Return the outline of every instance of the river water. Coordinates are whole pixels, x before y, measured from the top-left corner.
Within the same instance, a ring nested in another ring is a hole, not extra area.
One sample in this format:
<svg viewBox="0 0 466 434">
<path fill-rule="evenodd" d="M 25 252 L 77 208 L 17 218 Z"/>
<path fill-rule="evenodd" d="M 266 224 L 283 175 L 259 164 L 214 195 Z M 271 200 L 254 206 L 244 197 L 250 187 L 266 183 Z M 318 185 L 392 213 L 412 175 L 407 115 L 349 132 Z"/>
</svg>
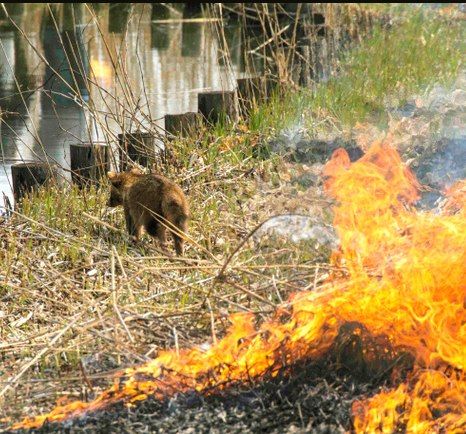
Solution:
<svg viewBox="0 0 466 434">
<path fill-rule="evenodd" d="M 8 5 L 8 12 L 19 28 L 15 27 L 4 15 L 0 19 L 0 107 L 3 113 L 0 125 L 0 190 L 12 200 L 10 168 L 13 163 L 35 160 L 51 160 L 69 169 L 69 144 L 92 141 L 113 142 L 123 127 L 128 130 L 134 125 L 142 126 L 150 120 L 163 128 L 165 114 L 177 114 L 197 111 L 197 93 L 201 91 L 234 89 L 235 79 L 245 76 L 238 54 L 241 34 L 239 27 L 228 27 L 226 33 L 232 55 L 230 61 L 225 62 L 214 25 L 209 21 L 199 22 L 203 12 L 171 7 L 153 11 L 151 4 L 115 4 L 80 4 L 68 5 L 20 4 Z M 87 86 L 78 74 L 75 82 L 70 72 L 70 65 L 88 77 Z M 78 103 L 69 89 L 78 87 L 85 105 Z"/>
</svg>

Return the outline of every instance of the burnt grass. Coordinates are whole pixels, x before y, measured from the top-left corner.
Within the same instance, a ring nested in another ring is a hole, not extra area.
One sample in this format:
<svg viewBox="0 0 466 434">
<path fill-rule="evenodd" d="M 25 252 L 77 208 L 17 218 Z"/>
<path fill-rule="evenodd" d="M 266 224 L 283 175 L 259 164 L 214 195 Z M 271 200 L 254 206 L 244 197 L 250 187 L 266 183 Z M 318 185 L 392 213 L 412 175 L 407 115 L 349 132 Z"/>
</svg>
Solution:
<svg viewBox="0 0 466 434">
<path fill-rule="evenodd" d="M 393 386 L 404 379 L 411 368 L 413 360 L 409 353 L 401 350 L 384 352 L 387 343 L 386 339 L 369 337 L 360 324 L 347 324 L 342 329 L 332 348 L 326 356 L 318 361 L 296 364 L 285 373 L 259 381 L 231 385 L 226 389 L 206 395 L 197 392 L 181 393 L 161 401 L 150 397 L 130 409 L 121 402 L 102 410 L 60 423 L 45 424 L 39 429 L 13 431 L 17 433 L 43 434 L 48 433 L 255 433 L 342 433 L 352 431 L 351 405 L 354 401 L 374 395 L 384 386 Z"/>
</svg>

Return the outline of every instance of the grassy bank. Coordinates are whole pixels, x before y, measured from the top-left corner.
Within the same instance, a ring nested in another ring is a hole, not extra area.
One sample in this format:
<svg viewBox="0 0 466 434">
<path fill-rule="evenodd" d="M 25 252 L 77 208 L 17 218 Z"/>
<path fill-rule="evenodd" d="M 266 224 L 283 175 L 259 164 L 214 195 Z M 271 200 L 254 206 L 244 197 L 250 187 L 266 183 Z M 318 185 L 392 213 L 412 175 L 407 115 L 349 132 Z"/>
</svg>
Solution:
<svg viewBox="0 0 466 434">
<path fill-rule="evenodd" d="M 342 54 L 333 74 L 326 83 L 317 83 L 313 90 L 290 91 L 283 99 L 279 98 L 272 100 L 271 104 L 260 108 L 251 119 L 250 124 L 252 129 L 259 131 L 269 128 L 280 129 L 303 117 L 310 134 L 331 130 L 341 131 L 352 127 L 358 122 L 369 121 L 384 126 L 388 120 L 387 108 L 394 108 L 400 106 L 410 97 L 434 84 L 448 85 L 458 76 L 458 72 L 463 62 L 466 45 L 466 27 L 463 19 L 456 17 L 456 4 L 449 13 L 443 14 L 425 7 L 421 8 L 413 5 L 400 5 L 394 8 L 387 5 L 365 5 L 366 8 L 373 8 L 394 14 L 392 23 L 388 29 L 376 24 L 372 37 L 363 40 L 357 48 Z"/>
<path fill-rule="evenodd" d="M 294 244 L 285 240 L 264 239 L 259 243 L 242 241 L 259 223 L 276 214 L 297 213 L 314 216 L 324 222 L 331 222 L 330 202 L 324 197 L 319 181 L 308 188 L 294 181 L 306 169 L 289 164 L 278 156 L 256 160 L 254 149 L 275 133 L 301 119 L 311 134 L 340 134 L 363 120 L 384 124 L 387 120 L 386 108 L 402 104 L 406 99 L 435 83 L 448 83 L 456 77 L 464 48 L 465 32 L 464 23 L 433 12 L 405 8 L 390 29 L 376 28 L 372 37 L 340 59 L 338 75 L 310 90 L 290 91 L 262 106 L 245 121 L 234 127 L 226 125 L 199 131 L 197 137 L 173 142 L 171 163 L 164 167 L 164 172 L 182 185 L 190 200 L 192 211 L 187 252 L 185 258 L 167 258 L 147 236 L 138 246 L 130 243 L 125 231 L 122 209 L 107 209 L 108 188 L 105 184 L 99 189 L 82 191 L 74 187 L 44 190 L 24 202 L 18 213 L 0 225 L 0 324 L 1 350 L 0 357 L 1 399 L 9 397 L 2 405 L 2 416 L 26 415 L 31 409 L 46 408 L 62 393 L 85 399 L 111 380 L 113 369 L 152 358 L 160 349 L 177 346 L 182 347 L 220 337 L 228 324 L 226 314 L 238 311 L 254 312 L 264 317 L 293 292 L 318 285 L 329 273 L 327 250 L 309 240 Z M 15 392 L 5 389 L 13 378 Z"/>
</svg>

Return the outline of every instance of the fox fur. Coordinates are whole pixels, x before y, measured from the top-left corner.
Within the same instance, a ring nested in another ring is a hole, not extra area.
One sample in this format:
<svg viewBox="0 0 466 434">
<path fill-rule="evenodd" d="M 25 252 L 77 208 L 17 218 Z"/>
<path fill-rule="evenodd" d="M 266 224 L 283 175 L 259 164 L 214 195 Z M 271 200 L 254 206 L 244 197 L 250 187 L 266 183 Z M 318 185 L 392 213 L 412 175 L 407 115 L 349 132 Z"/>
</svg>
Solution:
<svg viewBox="0 0 466 434">
<path fill-rule="evenodd" d="M 129 234 L 139 240 L 144 230 L 153 237 L 157 237 L 162 247 L 166 250 L 167 242 L 167 227 L 174 240 L 175 248 L 178 257 L 184 254 L 184 241 L 180 233 L 187 233 L 187 225 L 189 217 L 189 207 L 188 202 L 181 188 L 172 181 L 160 175 L 143 173 L 138 169 L 134 168 L 125 172 L 108 172 L 107 176 L 111 184 L 110 197 L 107 206 L 114 207 L 123 205 L 127 229 Z"/>
</svg>

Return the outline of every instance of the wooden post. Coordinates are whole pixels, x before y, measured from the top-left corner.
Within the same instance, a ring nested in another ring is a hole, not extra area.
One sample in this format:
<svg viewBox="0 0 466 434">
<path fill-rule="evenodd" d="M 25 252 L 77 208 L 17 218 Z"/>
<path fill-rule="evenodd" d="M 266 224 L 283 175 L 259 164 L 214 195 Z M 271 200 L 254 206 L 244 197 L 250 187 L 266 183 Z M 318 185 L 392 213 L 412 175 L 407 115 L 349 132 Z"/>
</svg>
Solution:
<svg viewBox="0 0 466 434">
<path fill-rule="evenodd" d="M 313 13 L 312 16 L 312 23 L 315 29 L 314 31 L 318 37 L 325 37 L 326 35 L 326 22 L 325 17 L 323 14 L 319 13 Z"/>
<path fill-rule="evenodd" d="M 198 110 L 207 121 L 214 124 L 223 119 L 228 119 L 234 122 L 238 120 L 238 106 L 236 92 L 234 91 L 212 91 L 210 92 L 203 92 L 198 94 Z"/>
<path fill-rule="evenodd" d="M 162 148 L 155 143 L 155 136 L 151 133 L 145 133 L 138 131 L 135 132 L 119 134 L 118 136 L 119 140 L 120 164 L 120 170 L 123 171 L 130 167 L 131 161 L 145 167 L 149 167 L 150 162 L 156 159 L 157 155 L 161 152 Z"/>
<path fill-rule="evenodd" d="M 30 162 L 28 163 L 20 163 L 12 165 L 11 169 L 13 188 L 13 193 L 15 201 L 15 205 L 19 203 L 24 196 L 55 179 L 57 174 L 56 167 L 47 163 L 39 162 Z"/>
<path fill-rule="evenodd" d="M 276 81 L 270 77 L 262 76 L 256 76 L 256 77 L 237 79 L 238 91 L 238 95 L 240 103 L 247 104 L 248 100 L 252 102 L 255 100 L 256 103 L 260 103 L 266 101 L 272 94 L 276 86 Z"/>
<path fill-rule="evenodd" d="M 261 77 L 252 77 L 246 78 L 237 79 L 238 91 L 238 95 L 239 99 L 247 100 L 251 100 L 258 99 L 259 93 L 261 86 Z"/>
<path fill-rule="evenodd" d="M 190 112 L 186 112 L 188 113 L 171 115 L 169 114 L 165 115 L 165 125 L 166 137 L 169 139 L 173 137 L 187 137 L 193 132 L 198 129 L 201 124 L 202 119 L 200 113 Z"/>
<path fill-rule="evenodd" d="M 106 145 L 88 143 L 84 144 L 80 144 L 70 145 L 70 160 L 72 182 L 76 184 L 80 187 L 88 186 L 92 184 L 97 185 L 99 184 L 99 180 L 110 170 L 109 151 L 109 147 Z"/>
</svg>

